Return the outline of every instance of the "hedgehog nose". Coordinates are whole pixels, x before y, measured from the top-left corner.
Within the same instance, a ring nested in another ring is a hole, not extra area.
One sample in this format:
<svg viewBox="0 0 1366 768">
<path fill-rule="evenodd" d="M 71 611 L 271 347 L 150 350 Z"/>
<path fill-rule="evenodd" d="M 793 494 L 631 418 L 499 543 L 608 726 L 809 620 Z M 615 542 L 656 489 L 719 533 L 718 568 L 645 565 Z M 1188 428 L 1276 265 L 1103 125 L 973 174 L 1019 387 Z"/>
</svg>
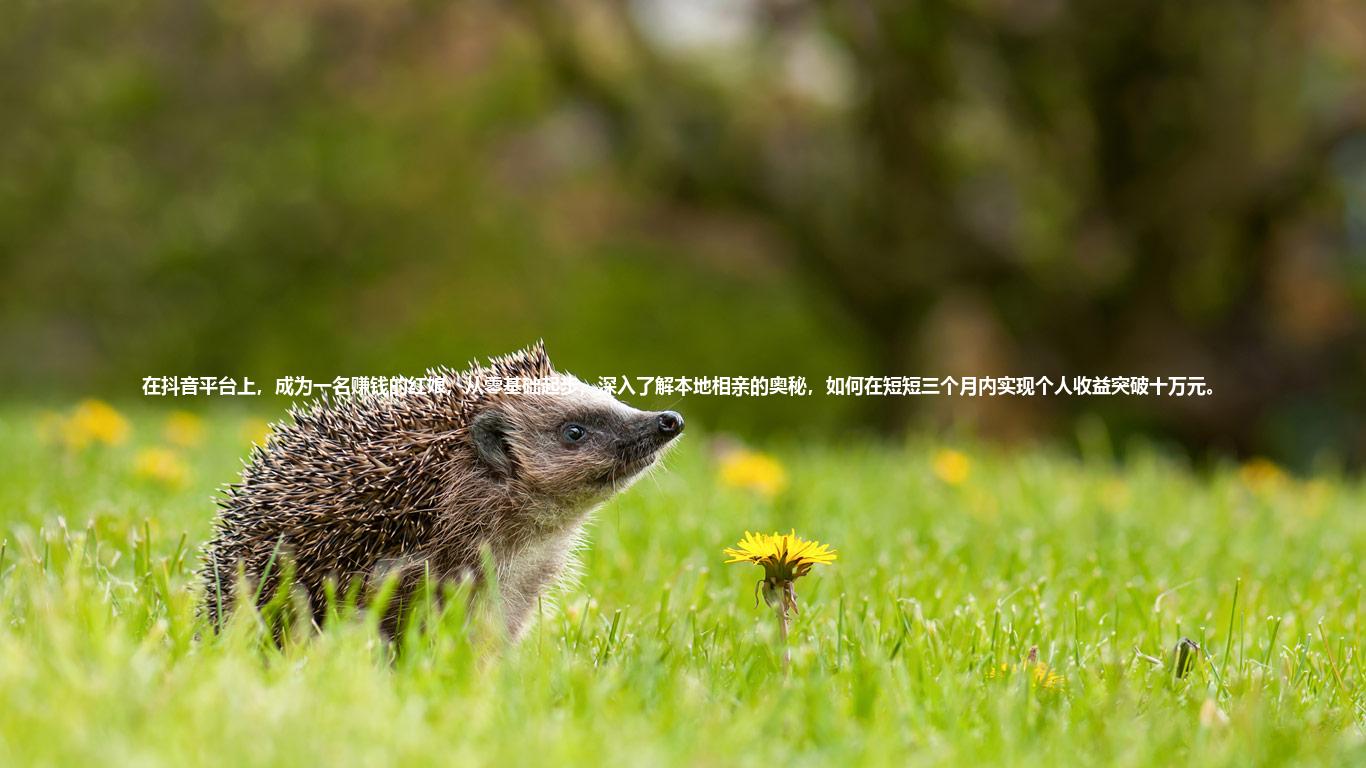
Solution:
<svg viewBox="0 0 1366 768">
<path fill-rule="evenodd" d="M 684 427 L 684 421 L 682 417 L 679 413 L 672 411 L 665 411 L 658 415 L 657 420 L 659 431 L 665 435 L 675 435 L 681 432 Z"/>
</svg>

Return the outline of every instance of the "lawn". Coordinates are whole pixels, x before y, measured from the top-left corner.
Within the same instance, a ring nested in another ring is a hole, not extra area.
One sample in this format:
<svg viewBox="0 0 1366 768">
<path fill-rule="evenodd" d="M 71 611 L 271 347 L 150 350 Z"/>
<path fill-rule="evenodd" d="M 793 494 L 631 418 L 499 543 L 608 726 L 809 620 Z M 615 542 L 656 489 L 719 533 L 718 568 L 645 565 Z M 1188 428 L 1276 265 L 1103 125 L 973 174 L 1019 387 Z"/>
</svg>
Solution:
<svg viewBox="0 0 1366 768">
<path fill-rule="evenodd" d="M 822 765 L 867 764 L 1366 765 L 1366 664 L 1362 657 L 1366 487 L 1332 473 L 1297 479 L 1264 462 L 1197 472 L 1171 456 L 1138 448 L 1121 463 L 1100 454 L 1084 460 L 1045 448 L 1008 450 L 916 440 L 904 446 L 780 443 L 765 446 L 786 478 L 723 471 L 706 430 L 695 429 L 661 469 L 598 512 L 578 584 L 549 606 L 521 644 L 481 663 L 453 610 L 393 652 L 362 614 L 275 647 L 250 612 L 240 612 L 222 635 L 205 634 L 195 615 L 196 552 L 211 530 L 214 487 L 233 479 L 259 423 L 228 411 L 193 420 L 149 410 L 73 446 L 50 414 L 10 408 L 0 420 L 0 765 Z M 773 612 L 755 604 L 756 565 L 723 565 L 723 552 L 748 530 L 794 530 L 837 548 L 839 559 L 796 582 L 803 612 L 792 622 L 790 664 L 784 663 Z M 1187 675 L 1177 677 L 1169 656 L 1183 636 L 1201 647 Z"/>
</svg>

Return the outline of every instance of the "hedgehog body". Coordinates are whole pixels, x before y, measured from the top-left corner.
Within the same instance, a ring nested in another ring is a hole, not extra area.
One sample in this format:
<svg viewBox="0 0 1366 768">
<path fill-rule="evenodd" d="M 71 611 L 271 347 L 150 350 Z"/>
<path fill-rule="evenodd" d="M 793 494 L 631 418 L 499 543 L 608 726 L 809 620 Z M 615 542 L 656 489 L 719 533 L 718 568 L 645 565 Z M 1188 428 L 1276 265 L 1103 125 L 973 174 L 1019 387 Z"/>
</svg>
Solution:
<svg viewBox="0 0 1366 768">
<path fill-rule="evenodd" d="M 371 586 L 396 571 L 399 587 L 390 612 L 397 617 L 423 580 L 483 582 L 485 551 L 496 570 L 499 600 L 510 636 L 519 637 L 538 598 L 567 571 L 590 512 L 647 470 L 682 430 L 683 420 L 675 412 L 646 412 L 624 405 L 606 392 L 553 369 L 541 344 L 460 372 L 444 369 L 431 372 L 444 386 L 404 394 L 319 401 L 290 411 L 291 421 L 275 427 L 265 445 L 255 448 L 238 482 L 224 488 L 215 537 L 206 545 L 202 570 L 204 610 L 215 627 L 247 584 L 261 603 L 272 598 L 281 573 L 291 570 L 293 583 L 307 597 L 314 619 L 321 623 L 329 580 L 340 595 L 356 585 Z"/>
</svg>

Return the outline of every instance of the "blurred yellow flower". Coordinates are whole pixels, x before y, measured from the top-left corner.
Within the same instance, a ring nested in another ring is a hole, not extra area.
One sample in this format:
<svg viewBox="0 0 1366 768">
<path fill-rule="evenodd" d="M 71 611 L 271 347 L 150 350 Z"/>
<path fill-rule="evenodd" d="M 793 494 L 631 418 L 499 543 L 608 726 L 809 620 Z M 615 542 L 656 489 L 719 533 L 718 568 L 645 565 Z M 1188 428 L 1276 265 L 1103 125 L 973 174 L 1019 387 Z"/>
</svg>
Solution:
<svg viewBox="0 0 1366 768">
<path fill-rule="evenodd" d="M 775 496 L 787 487 L 788 480 L 786 469 L 774 458 L 766 454 L 741 449 L 730 452 L 722 458 L 720 470 L 721 481 L 728 487 L 751 489 L 767 497 Z"/>
<path fill-rule="evenodd" d="M 257 418 L 248 418 L 242 422 L 240 429 L 240 434 L 247 442 L 264 447 L 271 433 L 271 425 L 263 419 Z"/>
<path fill-rule="evenodd" d="M 731 488 L 745 488 L 770 497 L 779 495 L 787 485 L 787 470 L 772 456 L 756 451 L 739 450 L 730 452 L 721 459 L 721 482 Z"/>
<path fill-rule="evenodd" d="M 1053 691 L 1060 690 L 1065 687 L 1065 677 L 1055 671 L 1046 663 L 1037 661 L 1033 662 L 1026 662 L 1015 664 L 1002 663 L 996 668 L 987 670 L 986 679 L 992 679 L 1008 677 L 1017 672 L 1029 672 L 1032 685 L 1042 689 Z"/>
<path fill-rule="evenodd" d="M 108 445 L 119 445 L 127 440 L 131 430 L 128 421 L 116 410 L 105 402 L 94 399 L 87 399 L 80 402 L 61 423 L 60 430 L 62 441 L 68 448 L 80 449 L 96 442 Z"/>
<path fill-rule="evenodd" d="M 944 483 L 954 486 L 962 485 L 969 478 L 971 466 L 970 461 L 966 455 L 960 451 L 949 449 L 941 449 L 935 455 L 932 462 L 932 468 L 935 475 Z"/>
<path fill-rule="evenodd" d="M 176 446 L 184 448 L 196 447 L 204 440 L 205 429 L 203 421 L 198 415 L 187 411 L 179 410 L 171 413 L 167 418 L 163 426 L 163 436 L 170 443 Z"/>
<path fill-rule="evenodd" d="M 154 481 L 170 486 L 181 486 L 188 478 L 189 472 L 185 463 L 175 451 L 162 447 L 141 449 L 134 459 L 134 473 L 137 477 Z"/>
<path fill-rule="evenodd" d="M 1319 517 L 1323 512 L 1325 506 L 1328 502 L 1332 488 L 1331 484 L 1321 478 L 1316 478 L 1304 483 L 1303 493 L 1299 495 L 1303 513 L 1310 517 Z"/>
<path fill-rule="evenodd" d="M 1284 484 L 1287 479 L 1286 473 L 1274 462 L 1263 457 L 1255 457 L 1243 463 L 1238 471 L 1240 479 L 1247 487 L 1255 491 L 1261 492 L 1274 490 Z"/>
<path fill-rule="evenodd" d="M 1101 487 L 1101 495 L 1105 503 L 1113 508 L 1123 508 L 1130 503 L 1132 496 L 1129 485 L 1122 477 L 1111 477 L 1104 482 Z"/>
</svg>

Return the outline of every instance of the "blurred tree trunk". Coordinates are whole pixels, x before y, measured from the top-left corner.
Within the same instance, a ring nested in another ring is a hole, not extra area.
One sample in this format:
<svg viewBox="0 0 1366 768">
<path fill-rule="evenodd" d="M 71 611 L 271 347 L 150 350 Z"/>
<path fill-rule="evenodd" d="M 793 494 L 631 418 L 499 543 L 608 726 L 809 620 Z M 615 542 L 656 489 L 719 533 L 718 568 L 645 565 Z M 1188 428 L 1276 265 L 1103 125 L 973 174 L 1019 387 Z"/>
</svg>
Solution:
<svg viewBox="0 0 1366 768">
<path fill-rule="evenodd" d="M 791 111 L 756 119 L 752 102 L 770 103 L 766 92 L 730 92 L 643 37 L 623 3 L 607 2 L 625 65 L 605 66 L 582 44 L 575 18 L 584 3 L 520 0 L 562 88 L 604 114 L 622 164 L 668 198 L 746 212 L 788 237 L 794 263 L 813 289 L 831 294 L 868 337 L 874 375 L 965 373 L 924 370 L 919 354 L 923 321 L 939 297 L 964 289 L 985 297 L 1015 345 L 1013 360 L 1052 362 L 1063 369 L 1019 371 L 1019 375 L 1206 375 L 1224 392 L 1218 399 L 1149 407 L 1151 420 L 1194 446 L 1225 440 L 1238 451 L 1259 450 L 1266 407 L 1307 385 L 1298 365 L 1313 359 L 1316 378 L 1353 375 L 1365 339 L 1360 318 L 1291 351 L 1274 339 L 1269 284 L 1280 231 L 1301 221 L 1342 242 L 1331 194 L 1331 153 L 1364 128 L 1360 93 L 1348 94 L 1329 115 L 1301 107 L 1303 83 L 1285 74 L 1310 64 L 1304 37 L 1284 30 L 1303 21 L 1298 7 L 1215 0 L 1195 6 L 1173 0 L 1080 0 L 1056 3 L 870 0 L 853 2 L 762 1 L 754 55 L 793 30 L 814 30 L 837 44 L 851 71 L 850 101 L 844 110 Z M 911 415 L 906 402 L 878 403 L 881 427 L 903 429 Z M 1002 146 L 965 147 L 964 127 L 980 126 Z M 1351 397 L 1332 406 L 1353 414 Z"/>
</svg>

